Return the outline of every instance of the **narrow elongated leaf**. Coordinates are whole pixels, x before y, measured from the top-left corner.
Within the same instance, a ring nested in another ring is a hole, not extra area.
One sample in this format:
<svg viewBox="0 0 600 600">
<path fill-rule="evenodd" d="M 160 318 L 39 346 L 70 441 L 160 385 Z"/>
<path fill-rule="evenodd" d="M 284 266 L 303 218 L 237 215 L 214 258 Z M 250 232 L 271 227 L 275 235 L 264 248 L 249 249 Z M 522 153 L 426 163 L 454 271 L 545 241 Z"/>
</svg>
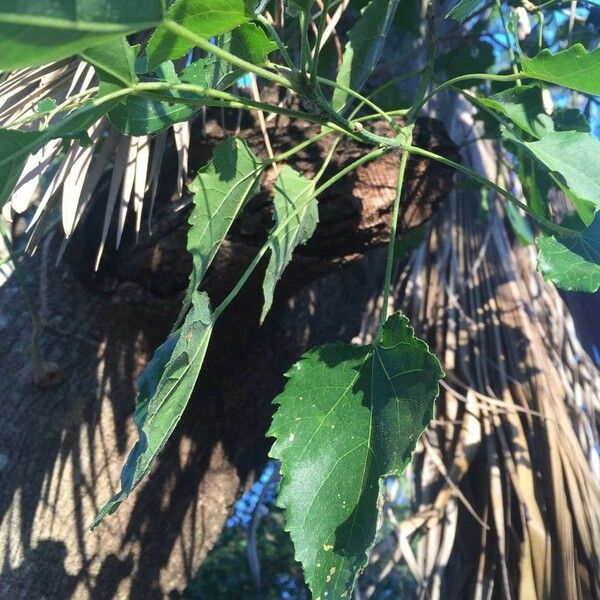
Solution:
<svg viewBox="0 0 600 600">
<path fill-rule="evenodd" d="M 399 0 L 371 0 L 358 21 L 349 34 L 349 40 L 345 49 L 342 64 L 338 73 L 337 82 L 356 91 L 359 91 L 378 62 L 389 30 L 393 22 Z M 351 100 L 346 92 L 336 88 L 333 95 L 332 106 L 337 111 L 343 111 L 349 104 Z"/>
<path fill-rule="evenodd" d="M 266 271 L 263 285 L 264 299 L 261 321 L 265 318 L 272 304 L 275 285 L 292 259 L 293 252 L 297 245 L 306 243 L 312 236 L 318 224 L 318 207 L 314 193 L 314 182 L 307 179 L 290 167 L 286 166 L 281 170 L 274 187 L 274 207 L 276 224 L 270 245 L 271 255 Z"/>
<path fill-rule="evenodd" d="M 251 18 L 252 14 L 248 11 L 244 0 L 176 0 L 168 9 L 167 17 L 192 32 L 207 39 L 225 33 Z M 193 43 L 186 39 L 172 33 L 164 27 L 159 27 L 153 34 L 149 41 L 147 48 L 148 65 L 151 70 L 167 60 L 179 58 L 193 47 Z"/>
<path fill-rule="evenodd" d="M 447 13 L 446 18 L 451 18 L 462 23 L 473 14 L 483 4 L 483 0 L 461 0 Z"/>
<path fill-rule="evenodd" d="M 538 141 L 530 142 L 521 142 L 514 137 L 510 137 L 511 141 L 523 147 L 540 163 L 549 171 L 555 175 L 558 183 L 568 192 L 576 207 L 579 215 L 586 224 L 591 224 L 595 214 L 600 208 L 600 162 L 598 158 L 600 154 L 600 141 L 591 135 L 578 131 L 558 131 L 546 135 Z"/>
<path fill-rule="evenodd" d="M 201 107 L 202 97 L 174 91 L 167 94 L 173 98 L 172 102 L 154 100 L 139 96 L 128 96 L 108 113 L 108 117 L 111 123 L 125 135 L 134 136 L 141 136 L 162 131 L 176 123 L 189 120 Z M 156 68 L 153 75 L 166 82 L 176 84 L 180 82 L 172 62 L 168 61 Z M 192 105 L 176 101 L 185 97 L 198 99 L 198 104 Z M 202 72 L 196 74 L 194 84 L 206 86 Z"/>
<path fill-rule="evenodd" d="M 571 237 L 563 236 L 554 236 L 550 237 L 540 236 L 536 240 L 539 249 L 538 268 L 546 280 L 551 281 L 564 290 L 571 291 L 596 292 L 600 287 L 600 213 L 598 213 L 590 226 Z"/>
<path fill-rule="evenodd" d="M 134 418 L 140 438 L 131 451 L 121 473 L 121 489 L 99 512 L 92 526 L 96 526 L 109 514 L 115 511 L 121 503 L 137 486 L 150 471 L 153 462 L 166 443 L 180 419 L 192 393 L 202 366 L 214 324 L 208 296 L 204 293 L 194 292 L 192 300 L 192 307 L 180 331 L 170 336 L 166 342 L 158 348 L 149 364 L 140 378 L 136 410 Z"/>
<path fill-rule="evenodd" d="M 565 50 L 554 54 L 547 49 L 543 50 L 534 57 L 530 58 L 524 56 L 521 58 L 522 68 L 528 77 L 552 83 L 589 94 L 600 95 L 600 48 L 589 53 L 581 44 L 576 44 Z"/>
<path fill-rule="evenodd" d="M 190 187 L 194 192 L 194 206 L 189 218 L 190 228 L 188 235 L 187 247 L 193 259 L 193 265 L 188 292 L 183 304 L 183 314 L 188 309 L 193 292 L 197 289 L 235 219 L 247 202 L 257 192 L 264 165 L 250 150 L 245 141 L 237 138 L 228 138 L 216 147 L 212 161 L 199 173 Z"/>
<path fill-rule="evenodd" d="M 159 25 L 163 19 L 163 0 L 145 0 L 142 9 L 139 3 L 121 0 L 0 0 L 0 70 L 9 70 L 48 63 L 67 57 L 93 46 Z"/>
<path fill-rule="evenodd" d="M 286 522 L 314 598 L 324 600 L 350 598 L 356 575 L 366 562 L 366 553 L 375 537 L 382 478 L 389 474 L 400 475 L 409 463 L 417 440 L 433 414 L 433 402 L 439 391 L 438 380 L 443 374 L 440 364 L 424 342 L 416 338 L 407 317 L 395 313 L 385 325 L 380 341 L 364 347 L 341 344 L 330 344 L 309 351 L 290 371 L 284 392 L 274 400 L 279 406 L 268 434 L 276 438 L 270 455 L 282 462 L 282 483 L 278 504 L 286 509 Z"/>
</svg>

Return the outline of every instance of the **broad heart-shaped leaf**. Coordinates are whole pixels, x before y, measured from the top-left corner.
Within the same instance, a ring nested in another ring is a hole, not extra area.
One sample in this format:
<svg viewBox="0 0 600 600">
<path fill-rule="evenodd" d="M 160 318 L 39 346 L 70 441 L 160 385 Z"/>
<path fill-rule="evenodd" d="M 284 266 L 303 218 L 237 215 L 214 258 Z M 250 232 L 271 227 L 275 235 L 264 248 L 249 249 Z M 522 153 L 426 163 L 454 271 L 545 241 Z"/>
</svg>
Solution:
<svg viewBox="0 0 600 600">
<path fill-rule="evenodd" d="M 48 63 L 70 56 L 97 44 L 157 26 L 164 19 L 163 0 L 144 0 L 142 7 L 139 2 L 124 0 L 0 0 L 0 70 L 9 70 Z"/>
<path fill-rule="evenodd" d="M 279 406 L 268 434 L 276 438 L 270 454 L 281 462 L 282 481 L 278 503 L 286 510 L 286 528 L 290 531 L 298 560 L 302 562 L 306 579 L 316 600 L 335 600 L 350 598 L 356 576 L 367 560 L 366 553 L 375 537 L 382 478 L 388 475 L 401 475 L 409 462 L 418 438 L 432 417 L 434 400 L 439 393 L 438 381 L 444 374 L 438 361 L 424 342 L 416 338 L 407 317 L 395 313 L 384 326 L 381 339 L 372 345 L 361 347 L 338 343 L 319 347 L 306 353 L 287 375 L 289 379 L 283 393 L 274 400 Z"/>
<path fill-rule="evenodd" d="M 539 250 L 537 267 L 547 281 L 551 281 L 564 290 L 571 291 L 596 292 L 600 287 L 600 213 L 596 213 L 595 219 L 590 226 L 573 236 L 554 236 L 550 237 L 540 236 L 536 240 Z"/>
<path fill-rule="evenodd" d="M 447 13 L 446 18 L 451 18 L 457 21 L 462 22 L 468 18 L 483 4 L 483 0 L 459 0 L 459 2 Z"/>
<path fill-rule="evenodd" d="M 190 228 L 188 235 L 187 248 L 193 258 L 193 266 L 187 295 L 183 303 L 182 314 L 187 311 L 193 293 L 198 287 L 235 219 L 247 202 L 257 192 L 264 165 L 250 150 L 245 141 L 237 138 L 227 138 L 215 148 L 212 161 L 200 171 L 190 187 L 194 192 L 193 209 L 189 218 Z"/>
<path fill-rule="evenodd" d="M 150 471 L 153 461 L 164 446 L 178 423 L 186 407 L 201 369 L 212 332 L 214 323 L 208 296 L 204 293 L 194 292 L 192 300 L 192 307 L 180 331 L 170 336 L 164 344 L 158 348 L 139 380 L 138 393 L 134 418 L 140 438 L 131 451 L 121 472 L 121 489 L 99 512 L 92 526 L 96 527 L 107 515 L 115 511 L 118 507 Z"/>
<path fill-rule="evenodd" d="M 312 236 L 317 226 L 319 218 L 317 201 L 314 195 L 314 182 L 307 179 L 290 167 L 285 165 L 279 174 L 274 186 L 274 207 L 276 224 L 270 240 L 270 258 L 266 271 L 263 285 L 264 299 L 261 321 L 265 318 L 272 304 L 275 285 L 292 259 L 293 252 L 297 245 L 306 243 Z"/>
<path fill-rule="evenodd" d="M 167 17 L 192 32 L 205 38 L 217 36 L 231 30 L 240 24 L 250 19 L 253 15 L 247 8 L 246 4 L 247 0 L 177 0 L 168 8 Z M 176 35 L 163 26 L 158 28 L 153 34 L 148 42 L 147 51 L 148 63 L 151 70 L 167 60 L 179 58 L 193 47 L 193 43 L 186 39 Z"/>
<path fill-rule="evenodd" d="M 132 95 L 128 96 L 108 113 L 108 117 L 111 123 L 125 135 L 138 136 L 159 132 L 171 126 L 175 123 L 185 121 L 189 119 L 200 110 L 203 98 L 199 96 L 177 92 L 172 92 L 168 95 L 173 97 L 173 102 L 168 102 Z M 167 61 L 154 70 L 153 76 L 170 83 L 176 84 L 180 82 L 172 62 Z M 198 100 L 198 104 L 193 105 L 177 102 L 177 98 L 186 98 L 192 97 Z M 207 86 L 201 71 L 194 84 Z"/>
<path fill-rule="evenodd" d="M 600 48 L 589 53 L 581 44 L 576 44 L 565 50 L 554 54 L 547 49 L 543 50 L 533 58 L 521 57 L 522 68 L 528 77 L 552 83 L 575 90 L 594 95 L 600 95 Z"/>
<path fill-rule="evenodd" d="M 521 129 L 534 137 L 539 138 L 550 132 L 554 131 L 554 123 L 551 117 L 545 113 L 543 105 L 541 88 L 536 85 L 521 85 L 503 91 L 488 97 L 478 99 L 481 104 L 500 113 L 509 119 Z"/>
<path fill-rule="evenodd" d="M 554 174 L 557 182 L 568 194 L 573 201 L 579 215 L 588 226 L 592 221 L 596 212 L 600 209 L 600 159 L 600 141 L 591 135 L 578 131 L 558 131 L 546 135 L 538 141 L 530 142 L 521 142 L 513 136 L 508 136 L 512 142 L 522 147 L 527 151 L 550 172 Z"/>
<path fill-rule="evenodd" d="M 346 45 L 342 62 L 337 78 L 337 83 L 341 84 L 358 92 L 362 87 L 378 62 L 381 55 L 387 34 L 393 22 L 399 0 L 371 0 L 359 19 L 349 34 L 349 39 Z M 333 94 L 332 105 L 335 111 L 342 112 L 350 104 L 351 100 L 346 92 L 336 87 Z"/>
</svg>

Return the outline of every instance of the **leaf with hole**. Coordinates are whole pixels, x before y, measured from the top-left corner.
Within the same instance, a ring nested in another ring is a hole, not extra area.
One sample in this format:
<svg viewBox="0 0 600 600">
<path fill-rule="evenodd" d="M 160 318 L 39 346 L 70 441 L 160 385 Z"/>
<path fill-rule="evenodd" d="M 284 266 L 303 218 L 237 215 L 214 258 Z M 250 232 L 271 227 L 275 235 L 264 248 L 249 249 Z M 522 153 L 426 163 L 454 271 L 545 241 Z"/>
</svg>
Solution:
<svg viewBox="0 0 600 600">
<path fill-rule="evenodd" d="M 287 373 L 288 381 L 282 394 L 274 400 L 278 407 L 268 434 L 276 438 L 270 456 L 281 461 L 282 481 L 278 504 L 286 510 L 286 522 L 295 546 L 296 558 L 301 561 L 314 598 L 350 598 L 356 576 L 367 561 L 366 552 L 374 541 L 384 476 L 400 475 L 409 463 L 417 441 L 433 414 L 433 403 L 439 392 L 438 381 L 444 374 L 438 361 L 424 342 L 416 338 L 407 317 L 395 313 L 384 325 L 381 338 L 371 345 L 360 347 L 341 343 L 324 345 L 310 351 Z"/>
</svg>

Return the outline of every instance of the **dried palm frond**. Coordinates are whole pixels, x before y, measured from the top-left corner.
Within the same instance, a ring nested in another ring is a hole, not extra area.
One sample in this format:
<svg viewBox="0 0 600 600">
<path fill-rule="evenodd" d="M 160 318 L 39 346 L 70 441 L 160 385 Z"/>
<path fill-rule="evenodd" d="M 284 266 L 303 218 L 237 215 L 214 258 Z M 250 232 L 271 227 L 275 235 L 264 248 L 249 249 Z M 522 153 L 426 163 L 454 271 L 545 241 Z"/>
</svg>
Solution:
<svg viewBox="0 0 600 600">
<path fill-rule="evenodd" d="M 52 140 L 27 160 L 12 194 L 3 211 L 6 221 L 11 221 L 11 212 L 22 214 L 35 204 L 35 211 L 28 227 L 32 233 L 28 246 L 32 251 L 44 232 L 51 213 L 60 207 L 61 217 L 65 239 L 69 238 L 89 206 L 101 177 L 112 169 L 109 193 L 106 202 L 104 225 L 96 263 L 98 267 L 106 241 L 109 226 L 118 199 L 116 245 L 120 243 L 128 213 L 133 209 L 136 235 L 140 232 L 145 196 L 150 195 L 150 214 L 156 195 L 161 162 L 166 146 L 166 132 L 155 136 L 153 143 L 149 136 L 134 137 L 124 136 L 112 127 L 106 119 L 102 118 L 88 128 L 86 143 L 74 139 L 65 151 L 62 140 Z M 97 90 L 94 68 L 81 60 L 72 60 L 6 74 L 0 84 L 0 125 L 26 130 L 57 122 L 65 116 L 64 112 L 38 112 L 39 102 L 52 99 L 58 106 L 91 95 Z M 179 163 L 177 178 L 177 190 L 181 196 L 187 174 L 190 136 L 190 122 L 181 122 L 172 127 Z"/>
<path fill-rule="evenodd" d="M 414 254 L 397 284 L 402 307 L 442 359 L 448 376 L 438 401 L 436 419 L 420 441 L 413 465 L 416 513 L 395 527 L 392 550 L 380 553 L 395 565 L 402 557 L 418 583 L 422 598 L 553 598 L 584 599 L 600 597 L 599 555 L 600 541 L 600 471 L 597 451 L 600 396 L 600 375 L 579 344 L 572 319 L 555 287 L 545 283 L 536 271 L 534 250 L 511 245 L 499 211 L 494 208 L 485 219 L 478 215 L 476 197 L 453 198 L 433 223 L 426 243 Z M 360 597 L 371 597 L 377 585 L 373 583 Z M 406 540 L 418 539 L 415 554 Z M 391 569 L 389 564 L 380 567 L 380 575 Z"/>
</svg>

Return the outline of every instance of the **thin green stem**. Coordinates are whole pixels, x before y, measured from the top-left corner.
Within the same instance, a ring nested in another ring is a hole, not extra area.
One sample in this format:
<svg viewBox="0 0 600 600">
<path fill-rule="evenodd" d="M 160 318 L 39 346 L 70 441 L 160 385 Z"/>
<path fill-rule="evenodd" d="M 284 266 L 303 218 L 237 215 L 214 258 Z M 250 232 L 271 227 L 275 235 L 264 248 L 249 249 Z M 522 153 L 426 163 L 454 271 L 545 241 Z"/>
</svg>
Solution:
<svg viewBox="0 0 600 600">
<path fill-rule="evenodd" d="M 472 74 L 455 77 L 439 85 L 417 105 L 414 110 L 417 114 L 428 101 L 440 92 L 454 86 L 459 83 L 472 80 L 480 80 L 499 81 L 503 82 L 514 81 L 528 76 L 524 73 L 518 73 L 510 75 L 501 75 L 485 73 L 479 73 L 477 74 Z"/>
<path fill-rule="evenodd" d="M 299 20 L 301 35 L 301 46 L 300 50 L 301 58 L 301 69 L 302 79 L 306 81 L 307 73 L 307 66 L 310 61 L 310 46 L 308 37 L 309 19 L 306 13 L 300 12 L 298 16 Z"/>
<path fill-rule="evenodd" d="M 383 303 L 380 318 L 380 326 L 378 336 L 381 334 L 383 324 L 387 321 L 389 300 L 390 291 L 396 241 L 399 212 L 407 163 L 409 158 L 409 152 L 405 150 L 402 154 L 398 173 L 396 194 L 395 197 L 391 222 L 390 237 L 386 265 L 386 269 L 383 288 Z"/>
<path fill-rule="evenodd" d="M 564 236 L 574 236 L 577 232 L 567 228 L 560 226 L 541 216 L 537 215 L 525 204 L 519 200 L 509 191 L 504 189 L 500 186 L 468 167 L 422 148 L 407 145 L 406 150 L 411 153 L 435 160 L 453 168 L 463 173 L 473 179 L 494 190 L 524 211 L 540 224 L 558 234 Z"/>
<path fill-rule="evenodd" d="M 499 13 L 503 31 L 507 41 L 507 48 L 512 69 L 514 74 L 518 74 L 519 70 L 517 62 L 512 43 L 512 35 L 510 34 L 502 8 L 502 4 L 500 0 L 496 0 L 496 6 Z M 520 78 L 516 80 L 517 87 L 521 85 L 521 80 Z"/>
<path fill-rule="evenodd" d="M 335 81 L 320 76 L 316 76 L 316 80 L 320 83 L 322 83 L 330 87 L 336 88 L 341 90 L 352 96 L 360 101 L 362 105 L 366 105 L 373 109 L 377 114 L 388 122 L 395 129 L 397 129 L 397 125 L 387 112 L 386 112 L 378 106 L 367 97 L 364 96 L 345 85 Z"/>
<path fill-rule="evenodd" d="M 311 84 L 315 90 L 320 82 L 318 75 L 319 58 L 320 54 L 320 48 L 324 32 L 326 25 L 330 2 L 330 0 L 323 0 L 323 10 L 321 11 L 315 44 L 312 54 L 311 71 Z"/>
<path fill-rule="evenodd" d="M 249 265 L 234 287 L 222 302 L 213 312 L 213 318 L 218 318 L 237 296 L 253 273 L 266 253 L 271 247 L 271 243 L 297 215 L 299 211 L 305 208 L 301 207 L 293 211 L 272 231 L 267 242 L 263 245 Z M 385 149 L 378 149 L 371 152 L 349 165 L 317 189 L 314 193 L 316 197 L 344 176 L 359 166 L 384 154 L 390 151 Z"/>
<path fill-rule="evenodd" d="M 413 106 L 407 115 L 407 124 L 409 125 L 413 123 L 419 115 L 421 110 L 424 105 L 424 101 L 434 73 L 435 61 L 437 46 L 437 36 L 435 24 L 435 9 L 434 0 L 429 0 L 427 7 L 427 18 L 429 38 L 427 57 L 427 61 L 424 69 L 423 69 L 416 96 Z"/>
<path fill-rule="evenodd" d="M 315 196 L 319 196 L 323 192 L 355 169 L 364 164 L 382 156 L 385 154 L 390 152 L 390 148 L 379 148 L 368 153 L 350 164 L 338 172 L 315 191 Z"/>
<path fill-rule="evenodd" d="M 271 37 L 276 43 L 281 54 L 284 60 L 292 72 L 296 72 L 296 67 L 285 45 L 281 39 L 274 26 L 267 18 L 262 15 L 258 15 L 256 18 L 267 30 Z"/>
<path fill-rule="evenodd" d="M 211 43 L 204 38 L 190 31 L 172 20 L 167 19 L 164 23 L 163 26 L 176 35 L 185 38 L 199 48 L 216 56 L 235 66 L 257 75 L 265 79 L 289 89 L 293 88 L 292 84 L 288 79 L 242 59 L 218 46 Z"/>
</svg>

